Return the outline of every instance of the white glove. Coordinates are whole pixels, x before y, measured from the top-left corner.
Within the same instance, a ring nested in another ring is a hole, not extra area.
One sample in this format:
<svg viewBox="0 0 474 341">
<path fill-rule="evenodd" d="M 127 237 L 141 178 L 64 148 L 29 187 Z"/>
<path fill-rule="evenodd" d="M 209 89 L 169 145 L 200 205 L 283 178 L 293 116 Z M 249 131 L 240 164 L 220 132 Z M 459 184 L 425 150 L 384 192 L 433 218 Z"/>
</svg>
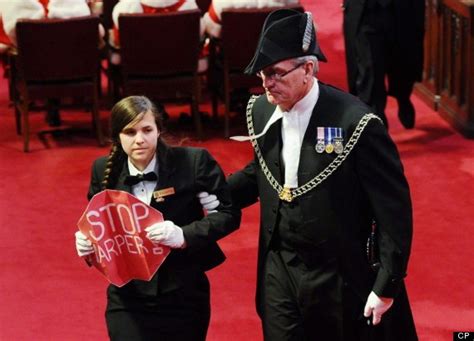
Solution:
<svg viewBox="0 0 474 341">
<path fill-rule="evenodd" d="M 89 255 L 95 252 L 91 242 L 81 231 L 77 231 L 75 234 L 76 250 L 78 255 L 81 257 Z"/>
<path fill-rule="evenodd" d="M 369 294 L 364 310 L 364 316 L 369 318 L 372 314 L 372 324 L 377 325 L 381 320 L 383 314 L 392 306 L 393 302 L 393 298 L 379 297 L 373 291 Z"/>
<path fill-rule="evenodd" d="M 156 243 L 168 246 L 171 248 L 185 248 L 185 242 L 184 238 L 183 231 L 180 227 L 176 225 L 171 221 L 165 220 L 167 221 L 156 223 L 144 229 L 147 233 L 146 237 L 154 243 Z"/>
<path fill-rule="evenodd" d="M 197 195 L 201 205 L 203 206 L 203 209 L 207 210 L 208 214 L 217 212 L 216 208 L 219 206 L 220 202 L 217 198 L 217 196 L 213 194 L 209 194 L 208 192 L 199 192 Z"/>
</svg>

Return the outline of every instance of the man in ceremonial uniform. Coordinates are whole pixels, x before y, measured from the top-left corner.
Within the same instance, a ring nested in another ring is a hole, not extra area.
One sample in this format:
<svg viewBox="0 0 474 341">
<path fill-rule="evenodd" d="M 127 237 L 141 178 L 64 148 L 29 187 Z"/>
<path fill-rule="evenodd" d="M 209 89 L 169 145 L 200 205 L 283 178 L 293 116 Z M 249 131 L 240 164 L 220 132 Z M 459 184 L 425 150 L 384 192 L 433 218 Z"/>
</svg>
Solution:
<svg viewBox="0 0 474 341">
<path fill-rule="evenodd" d="M 266 94 L 250 99 L 247 109 L 248 131 L 256 156 L 246 167 L 229 177 L 234 203 L 243 208 L 260 200 L 261 209 L 256 302 L 266 340 L 416 340 L 417 336 L 404 285 L 412 237 L 412 209 L 408 185 L 396 147 L 379 117 L 371 113 L 371 109 L 355 97 L 318 81 L 315 77 L 319 61 L 326 61 L 317 41 L 311 14 L 282 9 L 270 13 L 264 25 L 254 57 L 245 72 L 261 77 Z M 367 242 L 372 234 L 372 221 L 376 221 L 375 239 L 377 264 L 373 264 L 367 257 Z"/>
</svg>

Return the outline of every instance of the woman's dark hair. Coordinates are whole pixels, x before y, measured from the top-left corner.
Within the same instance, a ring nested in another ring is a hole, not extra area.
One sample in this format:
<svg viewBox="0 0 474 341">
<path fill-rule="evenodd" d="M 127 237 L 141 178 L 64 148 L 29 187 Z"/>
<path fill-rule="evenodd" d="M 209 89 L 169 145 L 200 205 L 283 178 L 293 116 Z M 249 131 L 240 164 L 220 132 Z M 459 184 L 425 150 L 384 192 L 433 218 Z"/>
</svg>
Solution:
<svg viewBox="0 0 474 341">
<path fill-rule="evenodd" d="M 159 108 L 145 96 L 129 96 L 121 100 L 115 104 L 111 111 L 111 131 L 112 147 L 107 161 L 102 184 L 103 189 L 114 187 L 121 171 L 121 167 L 113 167 L 116 165 L 122 165 L 127 157 L 121 146 L 120 139 L 120 134 L 125 127 L 134 122 L 140 121 L 143 117 L 145 113 L 150 112 L 152 113 L 159 131 L 163 132 L 163 109 Z"/>
</svg>

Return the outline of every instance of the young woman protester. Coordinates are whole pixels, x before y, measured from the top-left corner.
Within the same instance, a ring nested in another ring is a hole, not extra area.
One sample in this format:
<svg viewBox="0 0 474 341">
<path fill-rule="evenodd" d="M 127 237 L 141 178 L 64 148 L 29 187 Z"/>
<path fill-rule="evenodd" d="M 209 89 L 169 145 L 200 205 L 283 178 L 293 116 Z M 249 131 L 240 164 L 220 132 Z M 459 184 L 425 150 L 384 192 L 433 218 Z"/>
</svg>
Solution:
<svg viewBox="0 0 474 341">
<path fill-rule="evenodd" d="M 146 228 L 148 238 L 154 243 L 169 246 L 172 250 L 151 281 L 133 280 L 120 288 L 111 284 L 107 291 L 106 322 L 110 340 L 205 340 L 210 318 L 210 288 L 205 272 L 222 263 L 225 257 L 216 241 L 238 228 L 240 221 L 240 211 L 232 206 L 230 195 L 222 170 L 206 150 L 192 147 L 175 147 L 167 145 L 162 138 L 162 114 L 148 98 L 141 96 L 131 96 L 121 100 L 111 110 L 111 135 L 113 144 L 109 155 L 96 160 L 93 164 L 88 199 L 104 189 L 111 189 L 127 191 L 158 210 L 163 214 L 165 221 L 156 223 Z M 76 234 L 76 248 L 80 257 L 94 253 L 91 242 L 79 230 Z M 219 207 L 206 207 L 209 213 L 205 216 L 197 194 L 204 191 L 217 195 Z M 166 197 L 165 201 L 157 201 L 151 196 L 155 190 L 173 188 L 175 193 Z"/>
</svg>

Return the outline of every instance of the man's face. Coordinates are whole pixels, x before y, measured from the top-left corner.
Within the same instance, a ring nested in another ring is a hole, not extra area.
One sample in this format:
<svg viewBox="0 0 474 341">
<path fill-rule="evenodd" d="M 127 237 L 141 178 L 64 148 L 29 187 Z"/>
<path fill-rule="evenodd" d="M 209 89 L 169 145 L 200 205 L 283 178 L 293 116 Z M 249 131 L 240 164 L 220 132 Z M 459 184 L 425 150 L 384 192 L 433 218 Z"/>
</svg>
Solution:
<svg viewBox="0 0 474 341">
<path fill-rule="evenodd" d="M 285 60 L 272 65 L 260 71 L 258 75 L 262 80 L 262 84 L 266 92 L 267 98 L 269 102 L 275 105 L 279 105 L 284 110 L 290 110 L 296 102 L 297 102 L 307 93 L 307 84 L 305 80 L 306 71 L 305 64 L 298 64 L 293 60 Z"/>
</svg>

